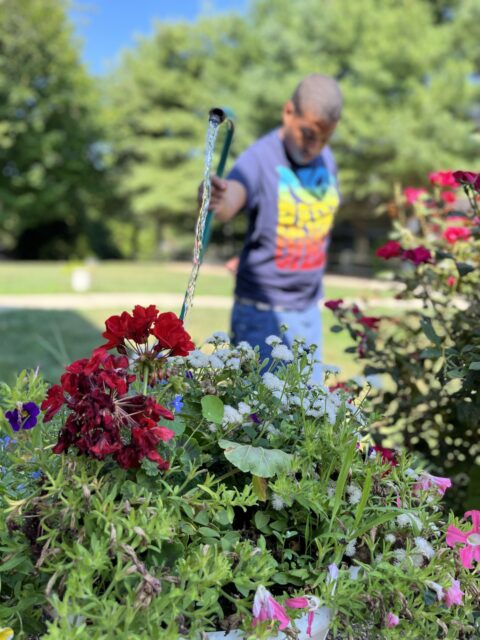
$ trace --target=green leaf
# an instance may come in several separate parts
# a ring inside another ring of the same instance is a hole
[[[258,510],[255,514],[254,519],[255,525],[258,529],[262,530],[268,523],[270,519],[270,516],[264,512]]]
[[[370,493],[372,482],[372,471],[370,467],[367,472],[361,498],[358,504],[355,516],[355,526],[360,522]]]
[[[260,501],[266,501],[267,497],[267,492],[268,484],[265,478],[253,475],[252,480],[253,491]]]
[[[471,363],[469,367],[469,370],[473,370],[476,371],[480,370],[480,361],[475,361]]]
[[[201,537],[212,538],[212,537],[216,538],[220,537],[220,536],[219,532],[209,527],[207,527],[201,526],[203,527],[199,527],[198,532],[203,536]]]
[[[334,333],[338,333],[342,331],[343,331],[343,327],[339,325],[333,325],[330,329],[330,331]]]
[[[185,423],[182,417],[177,415],[174,419],[173,421],[168,423],[168,428],[172,430],[175,434],[175,436],[179,436],[183,434],[185,430]]]
[[[225,457],[236,467],[245,472],[251,473],[262,478],[271,477],[281,472],[286,472],[290,470],[292,464],[293,456],[277,449],[266,449],[262,447],[254,447],[250,445],[244,445],[225,440],[220,440],[218,444],[224,451]]]
[[[202,410],[202,414],[205,419],[216,424],[221,424],[223,419],[224,413],[224,406],[222,401],[217,396],[207,395],[202,398],[201,402]]]
[[[437,345],[441,344],[442,340],[440,336],[438,336],[433,327],[432,322],[430,318],[423,318],[420,323],[424,333],[429,340]]]
[[[464,276],[475,270],[475,267],[469,264],[461,262],[456,262],[456,266],[460,276]]]

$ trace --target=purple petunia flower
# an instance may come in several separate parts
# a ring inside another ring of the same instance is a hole
[[[25,403],[19,403],[17,408],[12,411],[6,411],[5,416],[14,431],[25,430],[33,428],[37,423],[38,416],[40,412],[40,408],[33,402],[29,402]]]

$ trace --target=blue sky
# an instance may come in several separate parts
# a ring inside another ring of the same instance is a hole
[[[75,27],[76,32],[83,42],[83,59],[90,71],[95,74],[101,74],[107,71],[118,57],[121,50],[135,44],[135,34],[143,35],[151,33],[153,20],[168,21],[181,19],[192,21],[202,15],[230,11],[243,12],[246,8],[249,0],[74,0],[69,15]]]

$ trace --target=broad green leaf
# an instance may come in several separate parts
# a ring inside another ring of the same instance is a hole
[[[220,537],[220,536],[219,532],[211,528],[202,526],[203,527],[199,527],[198,531],[202,536],[203,537],[215,537],[213,538]]]
[[[174,420],[170,422],[168,422],[168,428],[174,432],[175,436],[179,436],[183,434],[185,430],[185,424],[183,418],[180,416],[175,416]]]
[[[231,463],[242,471],[251,473],[262,478],[271,477],[281,472],[286,472],[290,470],[292,464],[293,456],[277,449],[266,449],[262,447],[255,447],[251,445],[244,445],[225,440],[220,440],[219,445],[224,451],[224,455]]]
[[[205,419],[216,424],[221,424],[223,419],[224,413],[224,406],[222,401],[217,396],[207,395],[202,398],[201,402],[202,410],[202,414]]]
[[[480,361],[475,361],[471,363],[469,367],[469,370],[473,370],[476,371],[480,370]]]
[[[270,519],[270,516],[264,512],[258,510],[255,514],[254,519],[255,525],[258,529],[262,530],[268,523]]]

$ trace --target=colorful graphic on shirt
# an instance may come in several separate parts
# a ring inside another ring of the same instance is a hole
[[[278,194],[278,215],[275,259],[275,263],[278,269],[293,271],[306,271],[322,268],[326,261],[327,238],[333,222],[333,218],[339,204],[339,196],[335,178],[325,167],[300,167],[295,174],[290,168],[280,166],[276,168],[279,177]]]

